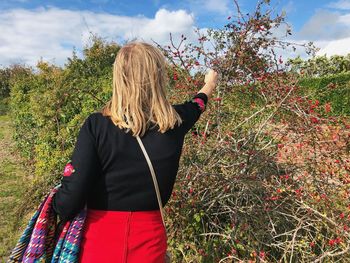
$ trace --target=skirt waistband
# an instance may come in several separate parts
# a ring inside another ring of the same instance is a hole
[[[102,221],[124,221],[128,220],[139,221],[145,222],[143,221],[158,222],[162,222],[161,213],[159,209],[158,210],[138,211],[123,211],[101,210],[89,209],[88,207],[87,212],[87,218]]]

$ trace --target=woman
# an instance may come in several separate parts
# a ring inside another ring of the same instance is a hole
[[[113,94],[111,99],[100,111],[90,114],[81,127],[71,159],[66,165],[60,189],[54,197],[53,208],[63,221],[72,219],[86,204],[88,209],[81,246],[80,261],[84,263],[109,262],[147,263],[164,262],[167,245],[167,239],[149,167],[135,136],[139,135],[153,164],[161,195],[163,206],[168,202],[173,189],[185,135],[191,129],[205,109],[208,100],[216,85],[217,73],[212,70],[205,76],[205,85],[192,99],[181,104],[171,105],[166,98],[167,75],[165,58],[159,49],[149,44],[141,42],[131,42],[122,47],[118,53],[113,67]]]

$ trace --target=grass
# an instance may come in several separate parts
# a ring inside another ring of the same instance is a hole
[[[31,216],[31,213],[18,220],[17,214],[19,205],[26,190],[26,182],[28,178],[28,173],[20,158],[16,153],[13,140],[12,141],[11,126],[11,122],[9,117],[6,113],[6,110],[2,110],[0,114],[0,223],[0,262],[5,262],[11,250],[15,245],[25,227],[26,224]],[[6,106],[2,105],[0,109],[6,109]]]

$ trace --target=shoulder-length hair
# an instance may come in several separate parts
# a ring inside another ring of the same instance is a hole
[[[140,135],[142,137],[152,123],[160,128],[157,130],[163,133],[169,129],[173,129],[176,123],[181,124],[182,120],[180,116],[166,98],[166,86],[168,83],[168,76],[166,70],[167,63],[165,58],[161,51],[157,48],[147,43],[134,41],[126,44],[118,51],[113,67],[113,91],[112,98],[103,107],[101,111],[104,116],[109,116],[113,123],[120,128],[126,128],[127,132],[131,130],[133,136]]]

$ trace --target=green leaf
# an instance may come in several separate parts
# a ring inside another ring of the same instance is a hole
[[[198,222],[200,222],[200,216],[197,212],[194,216],[194,219]]]

